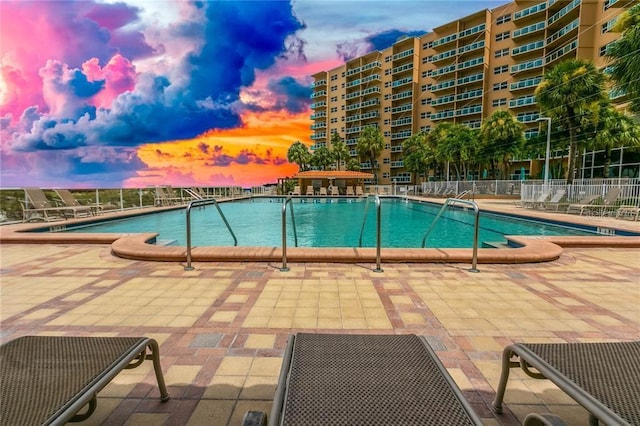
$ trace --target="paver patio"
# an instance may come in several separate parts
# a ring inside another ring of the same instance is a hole
[[[289,264],[290,272],[281,272],[277,263],[194,263],[196,270],[186,271],[177,263],[131,261],[114,257],[107,245],[37,245],[3,244],[0,248],[0,338],[3,343],[26,334],[48,335],[145,336],[156,338],[160,345],[161,361],[172,400],[161,404],[151,366],[124,371],[99,395],[97,412],[83,424],[172,425],[239,425],[246,410],[270,410],[287,336],[292,332],[407,333],[424,334],[486,425],[517,425],[528,412],[555,412],[572,425],[587,424],[587,413],[548,381],[536,381],[514,370],[507,389],[506,412],[498,417],[489,409],[499,380],[501,350],[511,342],[573,342],[635,340],[640,339],[640,251],[630,248],[567,248],[556,262],[514,265],[479,265],[480,273],[471,273],[466,264],[383,264],[384,273],[375,273],[373,264]]]

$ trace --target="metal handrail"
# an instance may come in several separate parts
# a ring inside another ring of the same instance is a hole
[[[375,195],[376,211],[377,222],[376,225],[376,269],[374,269],[374,272],[383,272],[380,265],[381,265],[381,200],[379,195]],[[369,198],[368,196],[365,205],[364,216],[359,239],[359,247],[362,247],[362,239],[367,217],[370,196]]]
[[[364,214],[363,221],[359,238],[359,242],[358,246],[362,248],[362,242],[363,234],[367,218],[368,209],[370,197],[369,195],[366,199],[364,210]]]
[[[472,267],[469,271],[472,272],[480,272],[477,268],[478,234],[479,236],[479,209],[477,204],[473,201],[454,198],[448,198],[443,205],[433,221],[432,221],[431,225],[425,234],[422,241],[422,248],[425,248],[426,240],[432,230],[446,208],[451,205],[462,204],[471,206],[474,210],[475,221],[473,246]]]
[[[192,270],[195,268],[191,266],[191,211],[192,207],[197,206],[201,206],[209,204],[214,204],[231,235],[234,241],[234,246],[237,246],[237,239],[227,220],[215,199],[204,199],[202,200],[194,200],[190,202],[186,208],[186,235],[187,245],[186,249],[187,255],[187,264],[184,268],[184,270]]]
[[[287,266],[286,249],[286,216],[287,204],[291,202],[291,215],[294,234],[294,239],[295,247],[299,246],[298,245],[297,232],[295,222],[295,218],[293,208],[292,197],[289,195],[283,204],[282,211],[282,242],[283,264],[281,269],[280,267],[280,271],[285,272],[290,270]]]
[[[381,268],[381,202],[380,198],[377,194],[375,197],[377,217],[377,224],[376,231],[377,235],[376,242],[376,269],[374,269],[374,272],[384,272]]]

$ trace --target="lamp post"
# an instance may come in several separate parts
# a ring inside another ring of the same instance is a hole
[[[544,190],[548,189],[549,179],[549,169],[550,147],[551,125],[551,117],[541,117],[537,119],[538,122],[543,121],[547,121],[547,138],[546,149],[545,160],[544,181]]]

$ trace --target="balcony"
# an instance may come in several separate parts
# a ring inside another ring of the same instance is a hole
[[[391,180],[396,183],[411,183],[411,174],[409,173],[406,174],[402,173],[401,174],[394,176],[391,177]]]
[[[454,41],[457,40],[458,35],[456,34],[452,34],[447,36],[446,36],[436,40],[431,43],[431,47],[434,48],[445,45]]]
[[[326,97],[327,94],[326,90],[321,90],[323,91],[320,91],[312,93],[311,98]]]
[[[435,121],[447,118],[451,118],[454,117],[455,113],[453,109],[449,110],[442,111],[432,114],[431,117],[430,117],[432,121]]]
[[[380,75],[376,74],[374,74],[369,76],[361,78],[362,79],[357,79],[347,83],[346,86],[347,88],[357,86],[363,84],[369,83],[369,82],[377,80],[379,81],[381,80]]]
[[[327,103],[326,101],[322,101],[320,102],[312,103],[310,106],[311,109],[324,108],[326,107]]]
[[[392,74],[395,74],[407,71],[413,69],[413,63],[409,63],[392,69]]]
[[[473,106],[466,107],[455,111],[455,116],[462,116],[474,114],[478,113],[482,113],[482,105],[471,105]]]
[[[392,114],[409,111],[411,111],[413,106],[412,103],[407,103],[409,104],[405,104],[392,108],[391,111]]]
[[[396,146],[391,146],[391,153],[399,153],[403,151],[402,146],[403,145],[394,145]]]
[[[512,57],[524,54],[533,52],[538,50],[544,48],[545,44],[545,40],[538,40],[533,42],[532,42],[512,49],[511,54]]]
[[[456,96],[452,95],[446,95],[448,96],[443,96],[435,99],[431,104],[435,106],[442,105],[454,102]]]
[[[355,104],[347,105],[346,110],[349,111],[380,105],[380,101],[378,98],[374,98],[363,102],[360,102]]]
[[[475,98],[482,97],[484,91],[481,89],[474,89],[476,90],[472,90],[461,93],[456,96],[456,101],[471,99]]]
[[[574,0],[566,6],[561,9],[560,11],[549,17],[548,22],[549,26],[550,25],[559,20],[570,12],[575,9],[581,4],[581,0]]]
[[[575,40],[570,43],[556,50],[550,54],[545,57],[545,64],[549,64],[563,57],[571,52],[576,50],[579,42]]]
[[[374,62],[355,68],[348,70],[344,75],[348,77],[368,70],[376,68],[381,68],[381,63],[378,61],[374,61]]]
[[[543,66],[543,58],[533,60],[529,61],[512,66],[510,71],[511,73],[512,74],[525,71],[539,68]]]
[[[485,42],[486,41],[482,40],[459,48],[457,52],[459,54],[463,54],[472,51],[484,48],[485,46]]]
[[[411,125],[412,123],[412,117],[406,117],[408,118],[404,118],[397,120],[395,120],[391,122],[391,126],[394,127],[400,126]]]
[[[432,86],[430,91],[434,92],[457,86],[456,85],[456,81],[454,80],[448,80]]]
[[[327,115],[326,111],[321,111],[316,113],[315,113],[310,116],[311,119],[313,120],[321,118],[325,118]]]
[[[327,126],[326,121],[324,121],[322,122],[316,123],[310,126],[310,127],[312,130],[317,129],[326,128]]]
[[[477,73],[479,74],[475,74],[468,76],[467,76],[460,78],[456,81],[456,84],[459,85],[471,83],[481,81],[483,81],[484,77],[484,73]]]
[[[400,160],[396,161],[391,161],[390,166],[392,168],[400,168],[404,167],[404,165],[403,160]]]
[[[546,2],[543,2],[514,13],[513,18],[514,22],[523,19],[530,17],[535,16],[546,10],[547,6]]]
[[[323,80],[318,80],[313,83],[312,82],[311,88],[315,88],[319,87],[326,86],[327,83],[325,79],[321,79]]]
[[[395,53],[392,57],[393,62],[394,61],[410,56],[412,56],[414,52],[414,49],[412,48],[396,54]]]
[[[322,132],[318,133],[312,134],[310,138],[313,140],[324,139],[326,138],[326,132]]]
[[[478,57],[458,64],[457,69],[459,70],[471,68],[480,65],[484,65],[484,57]]]
[[[509,89],[510,91],[514,91],[526,89],[531,87],[535,87],[542,81],[542,77],[531,77],[533,78],[529,78],[518,81],[514,83],[511,83]]]
[[[514,30],[512,33],[512,37],[514,40],[518,38],[523,37],[526,35],[530,35],[535,34],[545,29],[546,25],[545,21],[542,21],[535,24],[530,25],[526,27]]]
[[[551,44],[569,34],[574,30],[579,27],[579,19],[576,19],[569,24],[553,34],[547,38],[546,42],[547,46],[551,45]]]
[[[412,89],[408,91],[402,92],[401,93],[393,94],[391,98],[393,100],[392,101],[409,98],[412,97],[413,93]]]
[[[532,95],[530,96],[526,96],[515,99],[509,101],[509,108],[517,108],[527,106],[534,105],[537,103],[535,98],[536,97]]]
[[[392,140],[401,139],[405,139],[410,137],[412,133],[411,130],[400,131],[402,132],[393,133],[391,134],[391,138]]]
[[[520,113],[516,115],[516,119],[520,122],[523,123],[527,123],[536,122],[540,116],[539,112],[530,112],[526,113]]]
[[[450,73],[455,71],[457,67],[455,64],[436,69],[429,72],[429,76],[433,77],[437,77],[446,74]]]
[[[448,51],[435,55],[432,56],[430,62],[435,63],[445,59],[454,58],[455,58],[457,54],[457,49],[453,49]]]
[[[480,32],[484,31],[486,27],[487,26],[483,23],[468,29],[459,32],[458,34],[458,38],[461,39],[471,36]]]
[[[349,93],[347,93],[346,98],[347,100],[368,95],[369,94],[376,93],[380,93],[381,91],[380,87],[374,86],[376,87],[371,87],[361,91],[357,91]]]
[[[392,82],[392,86],[393,88],[408,84],[412,82],[413,80],[413,78],[411,77],[408,77],[395,81]]]

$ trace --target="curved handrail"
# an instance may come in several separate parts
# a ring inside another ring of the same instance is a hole
[[[201,206],[209,204],[214,204],[220,215],[223,221],[230,233],[234,241],[234,246],[237,246],[237,239],[227,220],[215,199],[203,199],[199,200],[194,200],[190,202],[186,208],[186,244],[187,264],[183,270],[191,270],[195,269],[191,265],[191,211],[192,207],[197,206]]]
[[[293,208],[292,197],[289,195],[283,204],[282,211],[282,241],[283,263],[282,268],[279,270],[284,272],[288,271],[286,253],[286,214],[287,204],[291,202],[291,215],[294,234],[294,243],[296,248],[298,245],[297,232],[295,222],[295,218]]]
[[[379,195],[375,195],[374,199],[376,204],[376,216],[377,220],[376,225],[376,269],[374,269],[374,272],[383,272],[380,265],[381,263],[381,200]],[[362,239],[367,217],[370,196],[369,198],[368,196],[365,205],[364,216],[360,234],[359,239],[359,247],[362,247]]]
[[[358,246],[362,248],[362,242],[363,234],[367,218],[368,208],[369,204],[370,196],[367,196],[364,209],[364,214],[363,221],[359,238],[359,242]]]
[[[425,248],[426,240],[444,211],[449,205],[462,204],[471,206],[474,210],[475,221],[473,246],[472,267],[469,271],[472,272],[480,272],[477,268],[478,234],[479,236],[479,209],[477,204],[473,201],[454,198],[448,198],[443,205],[431,224],[431,225],[425,234],[422,241],[422,248]]]
[[[376,231],[377,235],[376,242],[376,269],[374,269],[374,272],[384,272],[381,268],[381,200],[379,196],[375,194],[375,198],[377,217],[377,224]]]

